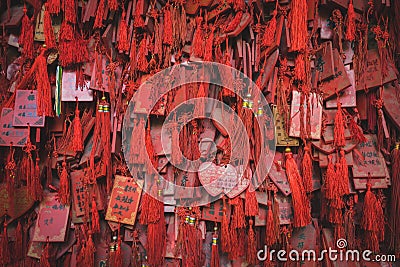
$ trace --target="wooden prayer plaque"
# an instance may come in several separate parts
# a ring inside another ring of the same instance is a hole
[[[37,111],[37,90],[17,90],[16,93],[15,104],[14,109],[13,126],[27,127],[27,123],[32,127],[44,127],[45,116],[38,116]]]
[[[202,220],[206,220],[216,222],[222,222],[223,214],[223,201],[220,199],[216,201],[209,204],[209,206],[204,206],[202,210]],[[226,215],[224,215],[228,218],[230,218],[231,209],[229,203],[228,205],[228,201],[227,200],[225,204],[226,208]]]
[[[106,220],[130,225],[134,225],[137,213],[139,203],[141,196],[142,186],[137,183],[133,178],[116,175],[115,177],[114,184],[109,203],[106,215]]]
[[[306,102],[303,106],[304,112],[304,126],[306,127],[308,123],[311,123],[311,138],[318,141],[321,137],[322,108],[322,105],[319,99],[315,93],[311,93],[309,97],[308,106],[310,104],[311,114],[310,122],[307,122],[306,116],[307,112],[307,106]],[[296,137],[301,137],[300,128],[300,112],[301,104],[300,100],[301,96],[301,93],[295,90],[292,92],[293,96],[291,106],[291,123],[290,127],[289,136]]]
[[[323,43],[319,49],[319,50],[316,55],[316,70],[320,72],[319,79],[324,80],[328,78],[332,78],[335,74],[334,65],[333,50],[331,41],[330,41]]]
[[[93,101],[93,94],[92,90],[89,89],[89,81],[86,81],[85,86],[76,88],[76,74],[77,73],[68,71],[62,70],[62,77],[61,96],[61,100],[64,101],[76,101],[76,97],[78,97],[78,101]]]
[[[284,123],[284,120],[277,110],[276,106],[273,107],[273,112],[275,121],[274,126],[275,124],[275,132],[276,146],[299,146],[299,140],[295,138],[289,137],[287,134],[286,127]]]
[[[356,107],[357,103],[356,102],[356,96],[355,83],[354,70],[347,70],[347,75],[350,80],[352,85],[347,88],[343,90],[340,96],[340,101],[342,105],[343,108]],[[337,108],[337,99],[336,97],[334,98],[326,101],[326,107],[329,108]]]
[[[36,223],[35,231],[32,240],[36,242],[46,242],[48,238],[48,242],[64,242],[67,229],[70,207],[67,205],[62,205],[57,199],[57,193],[49,193],[40,204],[38,216]]]
[[[28,128],[14,128],[12,124],[13,119],[13,115],[14,113],[12,108],[3,108],[2,111],[0,121],[0,146],[10,146],[11,143],[13,143],[13,146],[22,147],[26,144],[26,141],[29,134]]]

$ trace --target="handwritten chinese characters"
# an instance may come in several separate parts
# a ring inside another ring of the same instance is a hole
[[[142,189],[136,182],[133,178],[116,175],[113,188],[106,215],[106,220],[123,223],[124,224],[134,225],[136,217]]]
[[[55,194],[48,194],[42,202],[41,202],[37,221],[33,238],[33,242],[44,242],[48,239],[49,242],[63,242],[65,239],[70,207],[67,205],[62,205],[57,199]]]
[[[2,111],[0,121],[0,146],[10,146],[11,143],[13,143],[13,146],[22,147],[26,144],[27,137],[29,133],[28,128],[16,128],[12,125],[13,117],[13,113],[14,115],[13,109],[9,108],[3,108]]]
[[[13,126],[27,127],[28,122],[31,127],[44,127],[45,117],[37,115],[37,91],[25,90],[17,90],[16,95],[13,122]]]

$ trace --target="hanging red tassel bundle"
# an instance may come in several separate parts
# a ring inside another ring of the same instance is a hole
[[[14,247],[14,251],[16,254],[16,258],[18,261],[22,259],[24,256],[23,237],[23,231],[22,226],[20,221],[18,221],[16,232],[15,236],[16,236]]]
[[[223,213],[221,225],[221,248],[223,252],[230,252],[231,243],[230,239],[229,226],[229,219],[227,214],[227,210],[226,206],[225,199],[223,199]]]
[[[345,146],[345,135],[344,137],[345,126],[344,117],[340,101],[338,99],[337,106],[337,110],[334,123],[334,145],[338,147],[342,147]]]
[[[118,10],[118,0],[108,0],[108,7],[111,9],[109,10],[116,11]]]
[[[82,130],[82,126],[80,118],[79,103],[77,96],[76,98],[76,103],[75,116],[73,122],[72,121],[73,133],[72,148],[75,153],[82,152],[83,150],[83,141]]]
[[[245,200],[245,215],[248,216],[258,216],[259,214],[259,209],[258,202],[256,196],[256,192],[251,182],[250,183],[250,184],[246,191]]]
[[[368,181],[367,186],[367,190],[365,194],[363,211],[363,215],[361,219],[361,227],[365,232],[365,236],[366,248],[374,252],[379,252],[379,242],[383,241],[384,232],[384,217],[383,210],[381,204],[378,200],[375,195],[371,190],[371,185]]]
[[[362,143],[367,141],[367,140],[363,133],[363,130],[359,127],[354,118],[350,118],[349,121],[349,130],[351,134],[353,140],[359,143]]]
[[[105,7],[105,0],[100,0],[98,5],[97,8],[96,15],[93,28],[95,29],[104,27],[103,26],[103,19]]]
[[[47,69],[47,61],[45,55],[44,57],[45,50],[43,47],[41,53],[37,58],[35,62],[36,64],[36,73],[35,80],[36,78],[37,98],[37,112],[39,116],[47,116],[52,117],[53,115],[52,103],[51,90]]]
[[[305,56],[303,53],[299,53],[296,55],[295,62],[294,75],[295,79],[299,81],[306,82],[306,69]]]
[[[30,19],[27,15],[27,9],[25,5],[24,6],[23,10],[24,14],[24,15],[22,19],[22,23],[21,32],[20,36],[18,40],[19,45],[23,47],[22,54],[25,58],[29,59],[33,59],[34,57],[34,16]]]
[[[196,29],[193,37],[191,49],[191,53],[195,56],[201,58],[203,57],[204,53],[204,38],[203,27],[202,22],[203,24],[203,18],[202,16],[198,16],[196,19]]]
[[[51,267],[50,260],[50,243],[47,241],[44,249],[40,258],[40,267]]]
[[[273,15],[266,28],[263,36],[262,46],[265,47],[269,47],[273,45],[275,41],[275,37],[277,22],[276,18],[277,14],[277,8],[273,11]]]
[[[148,123],[146,132],[145,143],[147,154],[150,160],[149,164],[147,167],[147,173],[156,173],[156,167],[158,162],[158,158],[154,150],[151,133],[150,120],[148,120],[147,123]]]
[[[290,4],[290,11],[288,20],[289,24],[290,34],[291,45],[290,50],[293,51],[298,51],[305,50],[307,46],[307,37],[308,33],[307,22],[307,12],[308,8],[306,0],[293,0]]]
[[[142,12],[144,8],[144,0],[137,0],[135,10],[134,20],[134,24],[135,28],[143,28],[145,25],[144,19],[142,17],[141,11]]]
[[[214,233],[212,237],[212,243],[211,250],[212,250],[211,254],[211,258],[210,267],[220,267],[220,259],[218,245],[218,236],[217,231],[218,229],[216,225],[214,228]]]
[[[228,33],[233,31],[237,28],[241,21],[243,16],[243,11],[238,11],[235,15],[234,19],[229,23],[225,29],[225,32]]]
[[[173,43],[173,28],[171,9],[170,3],[169,5],[168,1],[164,8],[164,22],[163,31],[164,29],[163,38],[163,44],[171,46]]]
[[[13,147],[11,142],[10,147],[10,151],[7,160],[6,167],[5,165],[6,175],[7,190],[8,196],[9,198],[13,198],[14,194],[15,180],[16,176],[16,172],[17,166],[15,161],[14,158],[15,149]]]
[[[156,215],[157,219],[153,221],[148,220],[149,222],[147,230],[147,239],[146,250],[148,258],[148,263],[152,266],[162,266],[164,262],[164,258],[166,249],[166,230],[164,212],[164,204],[157,199],[153,198],[155,202],[155,207],[153,211]],[[161,196],[163,190],[158,190],[158,195]]]
[[[111,117],[110,106],[105,97],[103,95],[101,102],[103,108],[103,112],[99,112],[100,114],[101,130],[101,142],[103,149],[102,157],[102,161],[105,166],[106,170],[106,188],[108,193],[110,193],[112,188],[112,173],[111,150],[111,144],[110,140],[111,134]]]
[[[389,224],[392,231],[390,238],[390,246],[391,250],[395,251],[397,256],[400,251],[400,144],[396,143],[395,147],[391,153],[391,167],[392,181],[391,196],[390,219]]]
[[[279,237],[279,224],[277,227],[277,222],[275,217],[274,214],[272,202],[270,199],[267,203],[268,209],[266,221],[266,231],[265,244],[269,247],[276,243],[278,241]]]
[[[246,262],[250,264],[251,265],[253,265],[257,263],[257,251],[256,244],[255,235],[253,227],[253,220],[251,219],[250,218],[249,223],[248,240],[246,256]]]
[[[336,178],[338,179],[339,177],[341,184],[341,186],[340,186],[342,194],[345,195],[349,194],[349,178],[348,165],[345,157],[345,153],[343,149],[340,150],[339,169],[338,173],[340,176]]]
[[[44,18],[44,25],[43,25],[45,40],[46,48],[49,49],[53,48],[57,45],[56,44],[53,27],[52,26],[52,22],[49,10],[49,3],[46,3],[45,5]]]
[[[50,14],[54,14],[58,15],[60,13],[61,7],[61,0],[49,0],[47,3],[49,9],[48,10]]]
[[[313,188],[313,179],[312,181],[313,175],[313,163],[310,148],[308,144],[304,147],[304,153],[302,163],[302,168],[303,184],[306,191],[308,193],[312,192]]]
[[[86,243],[84,254],[84,258],[85,266],[92,267],[94,267],[95,253],[96,249],[92,238],[92,233],[89,229],[88,235],[88,239]]]
[[[43,197],[43,190],[40,179],[41,171],[40,173],[39,162],[40,161],[38,153],[37,153],[36,157],[36,161],[34,175],[33,180],[31,184],[32,188],[31,186],[30,192],[32,192],[32,198],[37,201],[41,201]]]
[[[122,267],[123,265],[122,249],[121,247],[122,243],[121,234],[120,236],[120,232],[118,229],[118,239],[115,254],[111,263],[113,267]]]
[[[11,260],[11,256],[9,246],[9,242],[7,232],[7,223],[5,220],[3,227],[3,233],[1,245],[1,250],[0,254],[1,258],[0,257],[0,262],[3,266],[7,266],[10,262]]]
[[[120,37],[119,35],[119,40],[117,46],[117,48],[120,52],[124,52],[128,51],[129,47],[128,36],[128,28],[127,23],[125,18],[126,16],[126,14],[125,9],[122,14],[119,26],[120,27],[119,31]]]
[[[347,40],[351,42],[354,41],[356,32],[356,17],[354,9],[353,0],[350,0],[349,2],[347,16],[347,24],[346,26],[347,28],[345,36]]]
[[[286,148],[285,152],[286,162],[285,162],[287,178],[292,192],[292,203],[294,211],[294,217],[293,221],[294,227],[301,227],[305,226],[311,222],[311,212],[310,203],[302,183],[303,180],[299,173],[297,166],[290,148]]]
[[[64,0],[64,20],[70,23],[75,24],[77,19],[76,8],[76,4],[75,0]]]
[[[147,38],[145,34],[139,45],[139,47],[137,57],[138,57],[137,62],[137,69],[142,72],[147,72],[148,70],[149,65],[147,59],[148,50],[147,49]]]
[[[60,187],[58,193],[60,203],[64,205],[69,205],[70,203],[70,188],[69,184],[68,175],[66,164],[66,163],[65,159],[62,163],[62,169],[60,175]]]
[[[197,98],[198,98],[195,103],[194,113],[193,111],[193,113],[196,118],[203,118],[205,115],[205,97],[207,97],[206,89],[203,83],[200,83],[197,93]]]
[[[212,61],[213,59],[213,53],[214,35],[215,27],[214,25],[210,27],[210,31],[208,35],[206,36],[205,49],[204,57],[204,61]]]
[[[97,208],[96,197],[94,196],[92,197],[91,210],[92,216],[91,225],[91,229],[93,233],[99,233],[100,231],[100,226],[99,221],[100,221],[99,217],[99,213]]]

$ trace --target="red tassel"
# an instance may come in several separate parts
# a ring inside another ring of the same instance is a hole
[[[223,252],[230,252],[231,244],[229,229],[229,219],[227,214],[227,210],[225,201],[223,198],[223,215],[221,225],[221,248]]]
[[[313,175],[313,163],[310,148],[307,144],[304,148],[304,153],[302,163],[302,171],[304,188],[308,193],[313,191],[313,179],[312,181]]]
[[[235,15],[234,19],[232,20],[226,28],[225,31],[227,33],[234,31],[237,28],[241,21],[243,16],[243,11],[238,11]]]
[[[91,207],[92,211],[92,215],[91,228],[93,233],[99,233],[100,231],[99,214],[97,207],[95,195],[94,197],[93,195],[92,200]]]
[[[21,32],[20,36],[18,40],[19,45],[23,47],[22,54],[25,58],[29,59],[33,59],[34,57],[34,16],[30,19],[27,15],[27,9],[25,5],[24,6],[24,10],[23,8],[24,15],[22,19],[22,23]]]
[[[162,202],[157,199],[152,198],[157,202],[153,211],[158,219],[154,220],[156,221],[149,222],[147,231],[147,241],[146,250],[148,258],[148,263],[152,266],[163,266],[166,247],[166,230],[164,212],[164,206]],[[160,195],[161,193],[159,190],[158,194]]]
[[[1,255],[0,261],[3,266],[7,266],[8,263],[10,263],[11,257],[9,246],[9,244],[7,232],[7,222],[4,222],[3,229],[3,233],[1,246],[0,257]]]
[[[347,40],[351,42],[354,41],[356,32],[356,17],[353,4],[353,0],[350,0],[349,3],[348,7],[347,20],[347,24],[346,26],[347,28],[345,36]]]
[[[135,10],[134,20],[134,24],[135,28],[143,28],[145,25],[144,19],[142,17],[141,13],[144,8],[143,6],[144,4],[144,0],[137,0]],[[172,34],[171,37],[172,39]]]
[[[290,6],[289,20],[288,18],[290,32],[291,48],[290,46],[291,51],[298,51],[305,50],[307,46],[307,37],[308,33],[307,22],[307,12],[308,8],[306,0],[292,0]]]
[[[256,197],[256,193],[253,187],[252,183],[250,183],[250,184],[246,191],[245,202],[245,215],[248,216],[258,216],[259,214],[259,209],[258,202]]]
[[[390,221],[389,225],[392,232],[390,236],[390,246],[391,250],[395,251],[397,256],[400,251],[400,148],[400,144],[396,143],[395,147],[391,153],[391,173],[392,181],[391,194]]]
[[[341,183],[341,186],[340,186],[342,194],[345,195],[349,194],[349,178],[348,165],[345,157],[345,153],[343,149],[340,150],[339,168],[338,173],[340,176],[336,178],[339,178]]]
[[[37,106],[38,104],[37,111],[39,116],[46,116],[53,117],[52,101],[51,92],[51,88],[48,76],[47,67],[47,61],[44,55],[46,49],[42,49],[41,54],[37,58],[35,63],[37,62],[36,78],[37,92]]]
[[[151,223],[155,223],[160,220],[161,216],[159,211],[164,208],[163,207],[163,203],[156,199],[156,198],[152,197],[152,195],[157,194],[156,187],[152,186],[151,190],[152,194],[151,195],[146,193],[145,194],[142,199],[141,204],[141,210],[139,222],[142,224],[147,225]]]
[[[46,244],[42,254],[40,258],[40,267],[51,267],[50,260],[50,243],[48,242],[46,242]]]
[[[210,267],[220,267],[220,261],[218,245],[218,236],[217,232],[218,228],[216,227],[214,227],[214,233],[212,239],[212,246],[211,250],[212,250],[211,256],[211,260]]]
[[[363,133],[363,130],[361,129],[353,118],[350,118],[349,123],[349,129],[353,140],[359,143],[362,143],[367,141],[367,140]]]
[[[82,126],[80,118],[79,104],[77,96],[76,98],[76,103],[75,116],[73,122],[72,121],[73,133],[72,148],[74,152],[82,152],[83,150],[83,143],[82,130]]]
[[[88,239],[86,243],[84,254],[84,258],[85,266],[92,267],[94,267],[95,253],[96,249],[92,238],[92,233],[89,229],[88,235]]]
[[[10,144],[10,151],[7,159],[7,163],[5,167],[6,173],[7,190],[8,196],[11,200],[14,196],[14,189],[15,185],[16,173],[17,166],[15,161],[14,158],[15,149],[12,146],[12,144]]]
[[[125,52],[129,50],[128,34],[128,30],[127,23],[125,19],[126,16],[125,9],[122,14],[122,15],[119,26],[120,26],[119,33],[120,33],[120,37],[118,42],[117,49],[121,52]]]
[[[122,247],[121,249],[122,241],[121,236],[118,230],[118,239],[115,253],[112,264],[113,267],[121,267],[123,266]]]
[[[195,103],[194,116],[197,118],[203,118],[205,115],[205,101],[207,101],[203,98],[207,97],[206,89],[203,83],[200,83],[199,88],[197,94],[197,98],[198,98]]]
[[[304,82],[306,81],[306,77],[305,56],[303,53],[298,53],[296,56],[295,61],[294,76],[296,80]]]
[[[272,46],[275,42],[275,37],[277,22],[276,18],[277,14],[277,10],[276,8],[273,12],[273,16],[270,21],[269,21],[264,33],[263,37],[263,41],[262,46],[267,47],[268,47]]]
[[[204,36],[202,22],[203,24],[203,18],[202,16],[198,16],[196,19],[196,29],[193,37],[191,49],[191,53],[195,56],[201,58],[203,57],[204,53]]]
[[[343,116],[344,118],[343,112],[341,106],[341,104],[338,100],[337,105],[337,110],[335,118],[334,127],[334,142],[335,146],[340,147],[346,146],[345,145],[344,127],[345,128],[344,120]]]
[[[138,51],[137,68],[139,71],[143,72],[147,72],[149,67],[147,59],[148,50],[147,49],[147,39],[145,34],[144,36],[140,43]]]
[[[21,260],[24,256],[23,250],[24,252],[23,241],[23,233],[22,226],[20,221],[19,220],[17,226],[16,231],[16,235],[15,233],[16,238],[14,248],[14,250],[16,254],[16,258],[17,260]]]
[[[147,167],[147,172],[150,173],[155,173],[156,171],[156,169],[155,169],[158,163],[157,156],[154,150],[153,144],[152,141],[151,133],[150,120],[148,120],[148,124],[146,134],[145,144],[146,148],[147,154],[150,159],[151,164],[148,166]]]
[[[366,248],[374,252],[379,252],[379,242],[383,241],[384,221],[384,216],[382,207],[375,195],[371,190],[371,185],[368,181],[367,185],[367,189],[364,200],[363,215],[361,221],[361,227],[365,232],[365,236]]]
[[[334,165],[332,161],[332,156],[330,155],[328,155],[328,162],[327,169],[325,177],[324,186],[323,186],[325,197],[328,200],[332,200],[338,197],[338,195],[336,191],[334,189],[334,184],[337,179],[335,179],[335,174],[336,176]]]
[[[58,196],[59,194],[59,200],[61,204],[65,205],[69,205],[70,203],[70,187],[68,178],[68,174],[65,159],[62,163],[62,168],[60,176],[60,186]]]
[[[164,28],[163,39],[163,44],[171,46],[173,43],[173,28],[171,9],[170,11],[171,8],[169,3],[167,3],[164,8],[164,25],[163,30]]]
[[[276,219],[274,215],[273,207],[272,202],[271,200],[268,200],[267,205],[268,205],[268,209],[266,223],[266,233],[265,244],[269,247],[276,243],[277,243],[279,236],[279,223]]]
[[[58,15],[60,13],[61,7],[61,0],[50,0],[46,3],[48,3],[48,8],[49,8],[48,10],[50,14],[54,14]]]
[[[211,29],[209,33],[206,37],[205,50],[204,57],[204,61],[212,61],[213,59],[213,52],[214,36],[215,26],[210,26]]]
[[[76,9],[76,5],[75,0],[64,0],[64,20],[70,23],[75,24],[77,19]]]
[[[26,153],[21,162],[22,169],[24,177],[27,182],[27,186],[28,192],[30,195],[34,195],[33,182],[35,174],[35,165],[33,161],[32,155],[32,151],[33,151],[37,148],[31,143],[30,136],[30,127],[28,123],[28,132],[29,132],[25,146],[23,147],[23,151]]]
[[[231,202],[234,208],[233,209],[233,213],[232,217],[231,226],[233,229],[241,228],[245,228],[246,224],[244,213],[243,200],[239,197],[241,196],[238,196],[231,200]]]
[[[100,0],[100,1],[98,5],[95,19],[94,26],[92,26],[96,29],[97,28],[102,28],[103,26],[103,20],[105,5],[105,0]]]
[[[294,211],[294,217],[293,221],[294,227],[302,227],[308,225],[311,221],[311,214],[310,203],[302,183],[303,180],[299,173],[297,166],[292,153],[288,147],[285,152],[286,160],[285,164],[286,168],[286,172],[288,180],[292,193],[292,203]]]
[[[34,174],[33,179],[31,185],[30,191],[32,194],[32,198],[37,201],[41,201],[43,197],[43,191],[40,179],[40,174],[39,162],[40,160],[38,154],[36,157],[36,162],[34,170]]]
[[[246,262],[252,265],[256,264],[257,262],[257,250],[256,245],[255,234],[253,228],[253,220],[251,219],[250,218],[249,222],[248,241],[246,257]]]
[[[51,17],[49,11],[49,4],[47,3],[45,4],[44,19],[44,26],[43,24],[45,40],[46,48],[50,49],[55,47],[56,45],[56,43],[53,30]]]
[[[108,0],[108,7],[111,9],[109,10],[116,11],[118,10],[118,0]]]

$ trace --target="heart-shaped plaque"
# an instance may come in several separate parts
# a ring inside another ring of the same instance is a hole
[[[199,179],[205,189],[210,195],[214,197],[222,193],[226,194],[230,198],[234,198],[246,189],[249,185],[249,179],[243,179],[242,175],[238,175],[237,170],[233,166],[229,164],[222,166],[218,166],[213,163],[209,162],[204,162],[199,168]]]
[[[30,196],[27,191],[27,188],[25,187],[14,189],[14,195],[12,198],[8,196],[8,194],[5,183],[0,184],[0,217],[2,217],[6,214],[9,216],[6,218],[13,220],[18,218],[28,211],[32,207],[35,202]]]
[[[245,190],[246,190],[250,183],[250,180],[252,176],[252,172],[250,168],[245,169],[244,166],[238,166],[236,167],[237,175],[236,184],[234,188],[230,189],[224,189],[224,193],[230,198],[233,198],[239,195]]]

